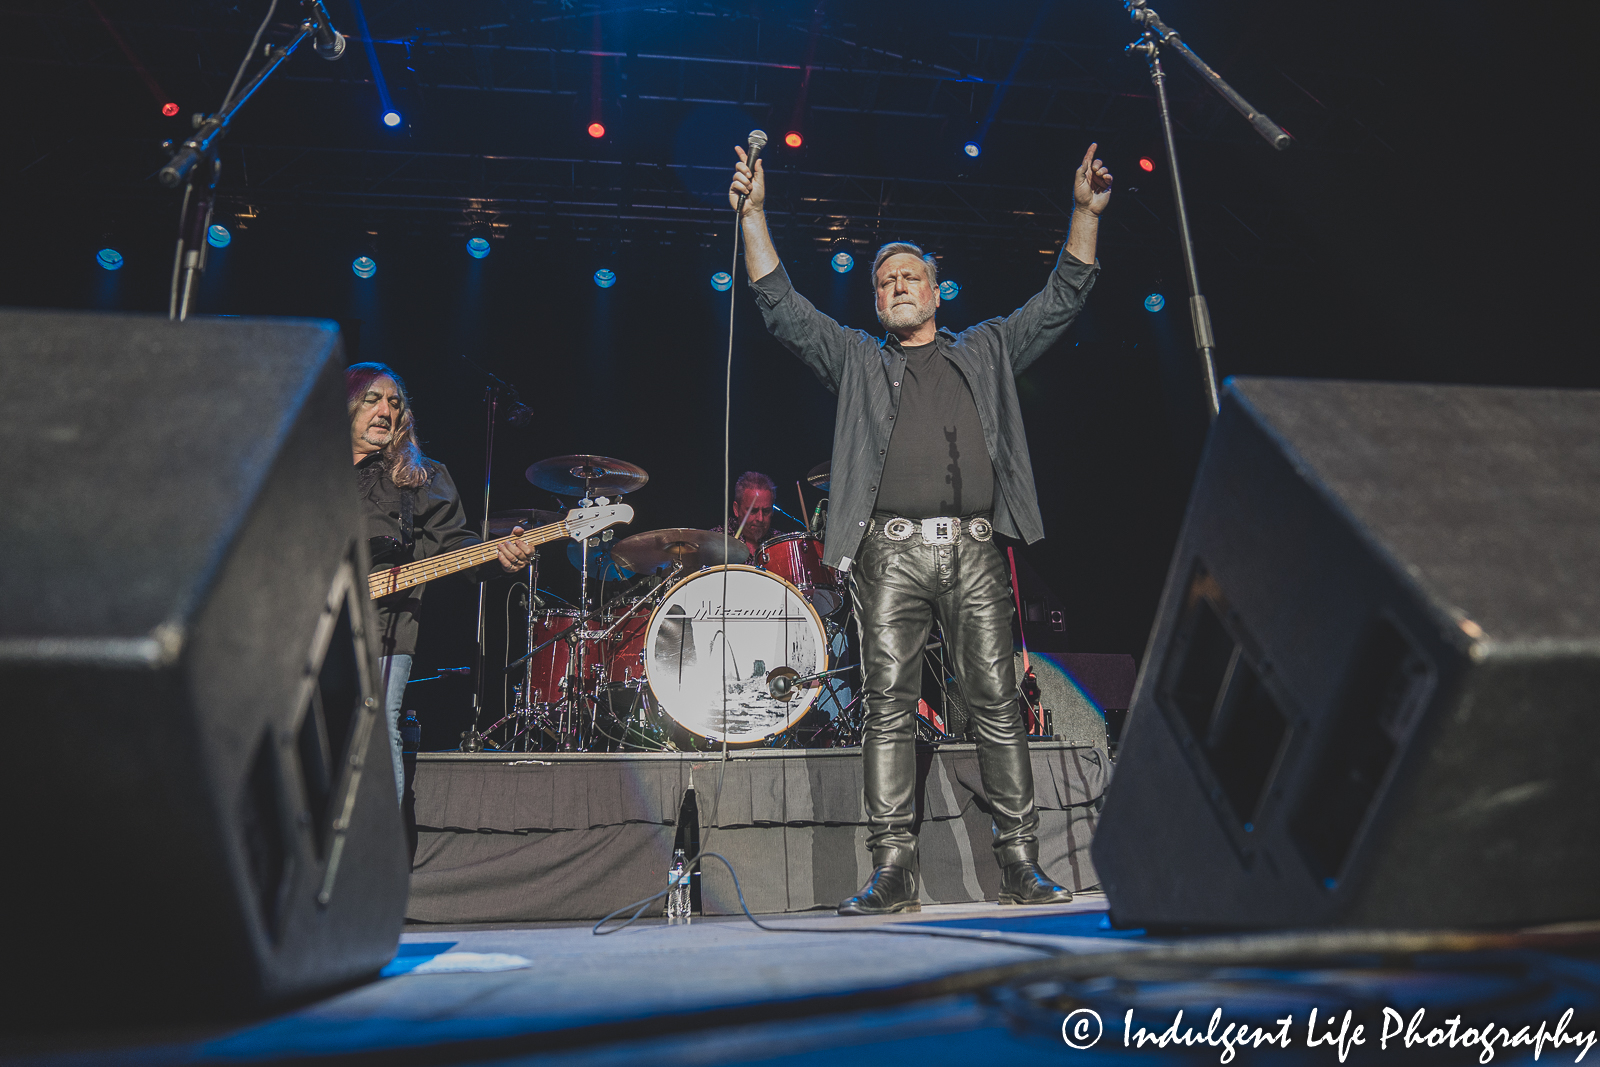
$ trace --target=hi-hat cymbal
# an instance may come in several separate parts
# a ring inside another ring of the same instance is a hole
[[[811,470],[806,477],[807,482],[816,489],[826,492],[830,486],[830,477],[831,459],[820,464]]]
[[[538,509],[515,509],[492,514],[489,518],[489,538],[494,539],[509,536],[515,526],[521,526],[525,531],[561,521],[565,518],[566,512]]]
[[[723,558],[724,533],[715,531],[681,528],[670,528],[636,534],[615,543],[611,555],[619,563],[639,573],[651,571],[664,564],[680,561],[689,569],[732,563],[746,563],[751,556],[747,547],[738,537],[727,536],[727,558]]]
[[[552,457],[527,467],[526,478],[530,483],[558,494],[580,496],[588,492],[606,495],[620,495],[636,491],[648,482],[649,476],[643,468],[621,460],[602,456],[580,454]]]

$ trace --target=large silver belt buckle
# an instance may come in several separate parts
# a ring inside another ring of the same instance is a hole
[[[921,520],[922,539],[924,543],[930,545],[950,544],[955,542],[960,529],[960,520],[955,518],[940,517]]]
[[[904,518],[893,518],[884,525],[884,535],[892,541],[903,541],[909,538],[915,529],[915,524]]]

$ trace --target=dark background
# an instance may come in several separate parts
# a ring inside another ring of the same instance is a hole
[[[388,93],[406,121],[387,130],[363,41],[336,65],[300,53],[248,104],[226,140],[217,214],[234,241],[211,258],[198,312],[336,318],[352,358],[386,360],[408,379],[427,452],[451,468],[471,515],[481,508],[485,388],[463,354],[516,384],[539,416],[527,427],[498,426],[495,508],[555,506],[520,473],[544,456],[588,450],[638,463],[651,472],[630,531],[715,524],[721,511],[723,378],[729,298],[707,283],[731,258],[727,171],[748,127],[767,129],[774,238],[799,289],[846,324],[876,331],[865,268],[878,242],[910,238],[941,256],[941,275],[963,286],[939,320],[956,329],[1011,310],[1039,288],[1065,236],[1072,169],[1091,140],[1117,178],[1098,246],[1104,270],[1087,310],[1066,339],[1019,382],[1048,537],[1024,554],[1068,607],[1068,649],[1141,655],[1205,433],[1205,411],[1153,94],[1143,62],[1121,53],[1135,31],[1115,1],[1002,4],[685,3],[366,3],[365,12]],[[1583,387],[1600,385],[1592,336],[1593,5],[1170,3],[1158,10],[1221,75],[1297,138],[1288,152],[1273,152],[1173,54],[1166,65],[1202,280],[1214,317],[1220,373]],[[189,113],[216,108],[267,4],[63,0],[15,5],[3,49],[8,108],[0,300],[13,305],[165,311],[179,195],[156,184],[163,138],[183,136]],[[834,399],[764,332],[741,280],[735,291],[731,473],[758,468],[778,480],[780,506],[796,509],[794,481],[829,455]],[[431,587],[415,678],[472,662],[475,587],[444,580]],[[470,704],[468,680],[454,675],[410,690],[432,748],[453,744]],[[492,255],[474,262],[462,243],[475,222],[492,229]],[[545,585],[566,593],[576,576],[558,554],[546,554]],[[859,261],[850,275],[831,272],[827,255],[843,239]],[[284,1],[265,40],[287,40],[298,6]],[[95,250],[111,245],[127,258],[116,274],[95,267]],[[347,0],[329,0],[336,24],[354,36],[357,22]],[[489,585],[489,616],[504,618],[509,582]],[[364,251],[378,260],[376,278],[356,279],[349,262]],[[604,265],[620,278],[604,292],[590,278]],[[1158,290],[1168,307],[1150,315],[1141,301]],[[799,151],[779,144],[790,128],[805,134]],[[985,146],[976,162],[959,151],[973,137]]]

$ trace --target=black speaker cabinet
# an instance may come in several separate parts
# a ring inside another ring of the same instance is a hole
[[[1117,923],[1162,927],[1429,927],[1526,925],[1600,916],[1600,392],[1238,378],[1231,383],[1208,441],[1134,697],[1131,717],[1092,851]]]
[[[5,1012],[15,1022],[63,1014],[79,1022],[243,1012],[372,976],[393,954],[402,925],[409,875],[375,665],[363,535],[351,465],[340,342],[332,323],[218,318],[177,324],[146,316],[1,311],[0,328],[0,455],[4,455],[4,575],[0,587],[0,697],[4,703],[0,792],[8,825],[0,900],[19,980]]]

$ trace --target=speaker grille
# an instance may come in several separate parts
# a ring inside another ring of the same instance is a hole
[[[258,740],[239,805],[240,825],[249,871],[261,917],[270,939],[276,943],[281,933],[285,886],[292,853],[292,840],[281,795],[281,777],[272,730],[269,725]]]
[[[1168,657],[1160,699],[1198,773],[1208,782],[1208,791],[1220,814],[1246,833],[1253,832],[1263,813],[1262,809],[1274,771],[1283,758],[1292,734],[1290,720],[1263,680],[1261,668],[1223,620],[1229,612],[1220,586],[1201,563],[1195,565],[1177,638]]]
[[[350,745],[356,720],[365,699],[359,666],[357,636],[352,622],[350,596],[345,592],[346,579],[337,579],[328,610],[331,623],[318,628],[319,640],[308,658],[308,671],[315,671],[315,682],[311,685],[297,732],[296,749],[299,757],[304,806],[319,859],[326,859],[338,799],[333,795],[342,769],[350,758]]]
[[[1347,673],[1340,701],[1325,731],[1323,744],[1309,787],[1291,824],[1291,834],[1312,872],[1328,890],[1335,888],[1359,835],[1377,805],[1405,739],[1426,708],[1435,690],[1436,668],[1390,616],[1379,613],[1368,626]]]

